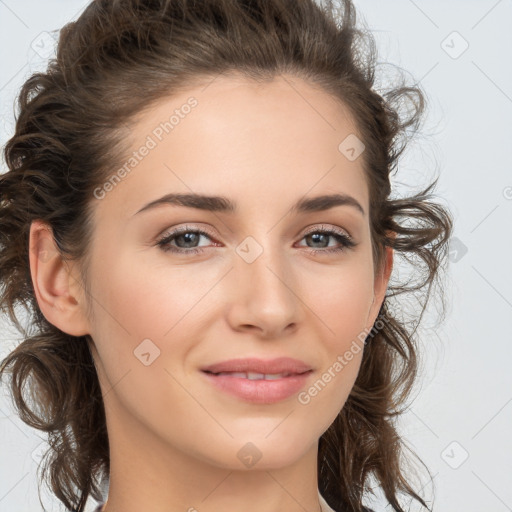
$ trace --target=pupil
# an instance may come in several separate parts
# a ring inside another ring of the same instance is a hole
[[[309,236],[313,238],[313,242],[317,242],[319,237],[322,237],[327,238],[327,236],[323,234],[317,233],[318,234],[313,234]],[[322,246],[325,247],[325,244]]]
[[[192,238],[192,242],[194,241],[193,239],[199,235],[195,233],[188,233],[180,235],[180,238],[187,239],[188,237],[188,239]],[[187,244],[191,242],[191,240],[186,240],[185,243]]]

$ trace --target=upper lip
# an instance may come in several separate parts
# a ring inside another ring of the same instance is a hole
[[[229,372],[251,372],[265,374],[278,374],[282,373],[293,374],[298,374],[313,370],[311,366],[300,360],[287,357],[281,357],[269,360],[254,358],[241,358],[228,360],[217,363],[201,368],[202,371],[206,371],[214,373]]]

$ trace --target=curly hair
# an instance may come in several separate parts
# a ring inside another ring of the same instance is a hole
[[[394,511],[403,512],[398,494],[408,495],[430,510],[404,476],[403,441],[395,421],[403,413],[419,367],[416,330],[443,269],[453,220],[447,208],[432,199],[437,179],[414,195],[392,199],[390,177],[410,139],[419,129],[426,102],[419,85],[408,86],[404,79],[379,94],[375,89],[376,44],[370,32],[358,26],[352,1],[270,0],[92,0],[78,19],[61,28],[56,57],[49,60],[47,71],[31,74],[18,94],[15,132],[2,151],[8,170],[0,175],[0,307],[24,337],[0,364],[0,377],[9,374],[9,393],[21,421],[48,434],[49,446],[42,472],[56,496],[68,510],[83,511],[89,495],[101,501],[100,476],[110,473],[109,446],[102,395],[89,345],[91,336],[69,336],[47,321],[38,307],[30,272],[29,237],[31,222],[39,218],[50,226],[61,257],[79,262],[86,288],[88,248],[94,235],[92,227],[93,193],[127,153],[126,130],[135,117],[161,99],[221,73],[236,72],[254,80],[267,81],[285,71],[321,87],[349,108],[364,143],[363,166],[370,197],[370,229],[374,267],[380,269],[387,246],[412,264],[418,282],[389,285],[377,322],[381,323],[368,337],[358,377],[344,406],[318,442],[318,489],[335,511],[362,511],[365,492],[374,493],[368,479],[375,478]],[[423,307],[416,311],[416,323],[410,326],[391,305],[392,298],[410,292]],[[16,306],[24,306],[32,332],[22,327]],[[23,388],[29,382],[30,400],[26,400]]]

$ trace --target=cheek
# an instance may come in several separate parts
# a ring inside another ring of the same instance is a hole
[[[120,253],[109,259],[96,260],[93,274],[94,320],[92,336],[97,348],[101,362],[101,372],[107,387],[116,386],[116,390],[125,397],[124,403],[135,415],[139,414],[140,404],[145,404],[143,409],[153,411],[157,414],[162,403],[176,403],[187,398],[172,376],[179,379],[188,356],[200,337],[206,333],[207,326],[198,322],[200,313],[209,300],[204,291],[212,289],[219,278],[211,272],[208,281],[193,271],[191,265],[173,266],[144,262],[142,258],[130,258]],[[115,385],[122,380],[122,385]]]
[[[176,267],[171,269],[167,267],[145,264],[144,260],[124,258],[120,255],[116,260],[115,266],[110,266],[107,261],[98,263],[96,274],[97,278],[95,290],[102,307],[95,307],[108,324],[116,324],[112,327],[119,332],[128,333],[133,342],[147,338],[161,339],[178,326],[181,319],[187,315],[200,300],[208,283],[201,279],[191,279],[191,267]]]
[[[322,277],[317,276],[313,279],[308,278],[305,282],[302,292],[307,299],[307,303],[326,328],[328,335],[326,339],[342,345],[365,329],[373,298],[373,279],[371,265],[366,265],[362,263],[340,266],[339,271],[327,273]]]
[[[93,282],[94,323],[92,337],[96,345],[100,361],[99,376],[105,391],[105,404],[115,417],[124,417],[127,411],[142,424],[149,419],[165,426],[172,423],[174,411],[190,406],[190,397],[179,384],[182,376],[175,372],[189,348],[184,342],[186,334],[183,329],[187,319],[186,313],[198,299],[185,280],[174,279],[168,283],[163,279],[166,274],[164,269],[150,271],[141,265],[139,273],[136,265],[119,255],[114,266],[106,260],[97,262],[92,275],[96,276]],[[173,336],[180,342],[169,344]]]
[[[325,393],[325,401],[334,400],[340,409],[346,400],[358,375],[364,350],[364,341],[367,335],[367,321],[373,297],[373,278],[371,266],[361,264],[343,268],[337,273],[330,276],[329,282],[325,281],[323,290],[310,284],[310,289],[303,291],[310,299],[311,308],[318,317],[317,324],[321,330],[322,349],[325,354],[323,373],[320,378],[317,388],[322,389],[323,385],[330,390]]]
[[[322,338],[321,349],[324,355],[321,368],[315,381],[298,397],[300,403],[311,407],[311,413],[318,418],[321,435],[334,420],[344,406],[352,390],[359,373],[364,350],[364,343],[367,333],[365,329],[369,305],[369,295],[362,286],[353,288],[348,286],[324,295],[317,303],[323,313],[322,320],[330,329],[323,329],[324,334]]]

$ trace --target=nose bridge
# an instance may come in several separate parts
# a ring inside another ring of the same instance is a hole
[[[248,236],[237,246],[233,277],[235,290],[233,307],[239,312],[236,322],[255,325],[267,332],[280,330],[285,328],[291,323],[297,322],[298,307],[293,275],[288,255],[275,240],[275,236],[268,233],[264,235]]]

